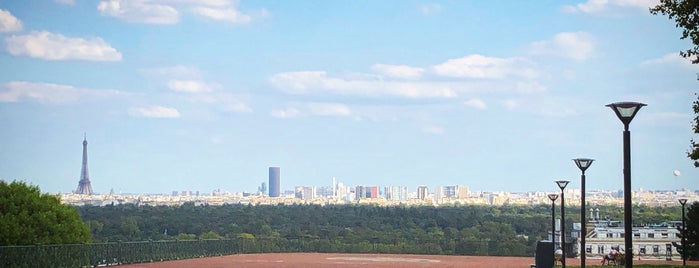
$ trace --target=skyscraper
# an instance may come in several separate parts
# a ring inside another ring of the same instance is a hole
[[[93,193],[91,186],[91,183],[89,179],[88,165],[87,156],[87,147],[86,134],[83,143],[83,148],[82,163],[81,174],[78,186],[76,192],[77,194],[81,194],[92,195]]]
[[[278,167],[269,167],[269,196],[272,197],[279,197],[280,195],[280,168]]]

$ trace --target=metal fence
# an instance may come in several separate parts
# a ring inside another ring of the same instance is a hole
[[[313,238],[278,238],[246,239],[237,239],[203,240],[177,240],[76,244],[49,245],[11,246],[0,247],[0,267],[90,267],[162,261],[250,253],[293,252],[350,253],[440,254],[467,255],[493,255],[491,249],[501,243],[483,240],[473,241],[454,241],[448,248],[436,241],[422,241],[418,243],[395,242],[386,244],[373,241],[362,241],[353,243]]]

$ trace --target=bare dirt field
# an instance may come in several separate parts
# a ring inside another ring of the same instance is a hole
[[[375,254],[341,254],[309,253],[272,253],[268,254],[245,254],[203,258],[172,261],[124,265],[120,267],[135,268],[163,268],[167,267],[184,268],[207,267],[216,268],[241,267],[252,268],[281,267],[285,268],[296,267],[426,267],[488,267],[501,268],[528,267],[536,262],[533,257],[470,256],[419,255]],[[681,266],[682,261],[646,260],[635,260],[633,264],[669,264]],[[599,266],[601,260],[588,258],[586,262],[588,266]],[[580,265],[580,259],[567,259],[566,265]],[[688,262],[687,265],[699,265],[699,262]]]

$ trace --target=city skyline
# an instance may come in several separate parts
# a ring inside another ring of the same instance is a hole
[[[622,125],[606,104],[619,101],[636,101],[646,103],[631,124],[632,189],[698,189],[699,171],[686,156],[693,135],[691,125],[699,67],[680,57],[678,52],[692,45],[670,19],[647,12],[656,1],[479,2],[475,1],[367,1],[361,2],[185,0],[181,1],[106,0],[93,2],[48,0],[0,2],[0,126],[0,179],[27,181],[50,193],[73,192],[80,177],[80,143],[86,131],[90,139],[90,179],[93,192],[166,193],[173,190],[201,190],[226,189],[252,192],[269,179],[268,167],[283,167],[279,189],[288,190],[300,185],[330,185],[331,177],[350,185],[404,185],[413,191],[419,185],[466,185],[472,190],[517,192],[557,190],[554,180],[571,180],[569,187],[580,188],[580,172],[571,159],[582,157],[596,159],[587,172],[586,189],[622,189]]]

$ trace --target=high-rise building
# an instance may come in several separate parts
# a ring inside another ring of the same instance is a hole
[[[428,194],[428,187],[426,186],[418,186],[417,191],[417,198],[421,200],[425,200],[427,198]]]
[[[82,163],[81,174],[78,186],[76,192],[77,194],[81,194],[92,195],[93,193],[91,186],[91,182],[90,182],[88,169],[87,152],[87,147],[86,134],[83,143],[83,148]]]
[[[408,193],[407,188],[406,186],[385,186],[384,189],[384,196],[386,200],[397,201],[406,201]]]
[[[280,195],[280,167],[269,167],[269,196],[272,197],[279,197]]]

